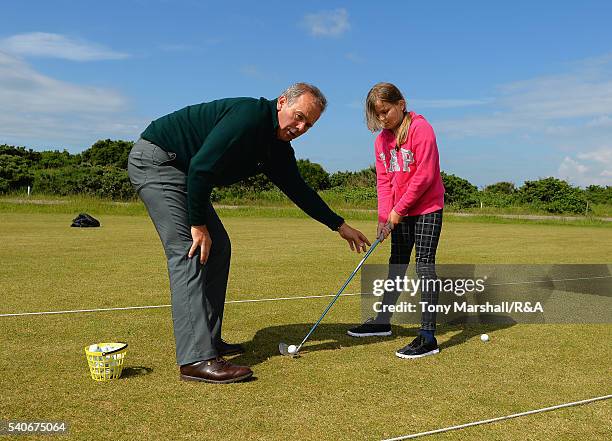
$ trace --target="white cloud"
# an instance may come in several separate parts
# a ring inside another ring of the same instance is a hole
[[[350,25],[347,10],[342,8],[334,10],[324,11],[306,15],[303,20],[303,24],[313,36],[321,36],[325,37],[332,36],[338,36],[344,33],[350,29]]]
[[[592,161],[600,165],[609,169],[612,169],[612,148],[604,148],[597,150],[588,152],[580,153],[576,156],[582,160]]]
[[[192,51],[196,48],[192,45],[178,44],[161,44],[159,47],[160,50],[166,52],[187,52]]]
[[[518,131],[522,135],[528,133],[546,133],[552,135],[564,136],[588,133],[587,128],[603,129],[612,127],[612,121],[609,115],[612,113],[612,56],[603,56],[596,59],[585,60],[582,64],[575,63],[573,72],[534,78],[501,85],[498,89],[500,94],[486,101],[486,112],[438,122],[439,129],[451,135],[466,136],[486,136],[512,133]]]
[[[564,158],[558,169],[558,177],[568,180],[572,184],[583,186],[587,186],[592,184],[599,185],[612,185],[612,148],[602,148],[598,150],[580,153],[576,154],[574,158],[567,156]]]
[[[357,64],[362,64],[366,62],[365,58],[353,52],[350,52],[345,54],[345,58],[350,61]]]
[[[198,40],[196,44],[172,43],[163,43],[158,45],[158,49],[164,52],[174,53],[197,52],[204,51],[208,49],[213,47],[218,46],[223,43],[223,39],[216,37],[210,37],[202,40]]]
[[[605,115],[601,115],[589,121],[586,125],[588,127],[612,127],[612,118],[609,117],[611,116]]]
[[[240,68],[240,72],[245,76],[258,79],[264,78],[264,74],[263,73],[259,67],[255,65],[245,65]]]
[[[125,107],[125,99],[119,94],[111,90],[95,87],[79,86],[51,78],[37,72],[24,62],[7,54],[0,53],[0,109],[4,112],[39,112],[43,113],[70,112],[77,112],[85,110],[89,113],[116,111]]]
[[[503,107],[518,111],[532,118],[545,120],[564,119],[599,116],[608,113],[612,110],[612,79],[591,78],[587,72],[583,71],[571,74],[538,78],[506,85],[501,88],[503,94],[498,103]]]
[[[129,54],[115,51],[98,44],[79,39],[71,38],[58,34],[39,32],[19,34],[0,40],[0,50],[16,55],[25,56],[56,58],[78,61],[108,60],[129,58]]]
[[[143,126],[144,122],[122,117],[128,106],[128,100],[119,92],[106,88],[77,85],[51,78],[36,71],[24,61],[6,53],[0,52],[0,143],[6,142],[33,147],[42,144],[69,144],[69,146],[86,146],[100,137],[128,136],[133,138]]]
[[[528,127],[528,121],[521,119],[512,119],[506,115],[501,115],[497,113],[480,116],[467,116],[459,119],[445,120],[436,122],[435,127],[437,132],[443,133],[457,137],[490,137],[505,133],[513,132],[520,128],[524,128]]]
[[[490,102],[490,99],[422,99],[412,99],[408,100],[410,104],[420,108],[452,108],[473,106],[477,106],[486,104]]]
[[[351,109],[355,109],[358,110],[363,111],[364,107],[364,103],[362,101],[358,100],[354,100],[352,101],[347,103],[346,106],[347,107]]]
[[[439,134],[446,137],[447,144],[454,138],[468,138],[477,143],[489,142],[492,148],[513,145],[516,157],[524,158],[524,169],[531,173],[537,170],[543,170],[581,186],[592,184],[610,185],[610,172],[612,168],[612,148],[608,144],[612,136],[612,53],[604,56],[572,63],[569,71],[505,84],[498,87],[498,93],[487,102],[456,118],[434,121],[434,126]]]

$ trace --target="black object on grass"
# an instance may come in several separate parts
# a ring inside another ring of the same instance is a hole
[[[71,227],[100,227],[100,222],[96,219],[86,213],[80,213],[72,222]]]

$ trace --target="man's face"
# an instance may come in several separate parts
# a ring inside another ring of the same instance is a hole
[[[277,106],[279,126],[277,130],[277,138],[283,141],[290,141],[300,136],[310,129],[319,118],[321,114],[321,110],[312,94],[308,93],[304,93],[295,100],[292,105],[289,105],[286,97],[282,95],[278,98]]]

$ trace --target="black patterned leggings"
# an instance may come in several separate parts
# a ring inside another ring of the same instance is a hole
[[[435,264],[435,258],[442,227],[443,209],[431,213],[415,216],[406,216],[394,229],[391,233],[391,255],[389,259],[389,279],[394,279],[398,276],[404,278],[410,259],[412,249],[416,247],[416,269],[417,277],[425,282],[425,279],[436,279]],[[432,283],[432,289],[421,289],[421,301],[431,305],[437,305],[439,292],[434,288],[436,284]],[[421,318],[421,329],[435,331],[436,327],[436,313],[424,311]],[[383,304],[395,304],[400,294],[397,290],[386,293],[383,299]],[[376,319],[377,323],[389,323],[392,313],[380,313]],[[423,286],[428,285],[424,282]]]

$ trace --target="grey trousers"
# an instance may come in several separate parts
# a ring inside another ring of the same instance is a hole
[[[176,345],[176,358],[179,366],[216,357],[218,345],[221,339],[221,330],[231,253],[230,238],[210,203],[207,227],[211,237],[212,245],[207,263],[202,266],[199,261],[199,253],[190,259],[187,255],[192,244],[191,227],[188,220],[186,174],[171,165],[176,154],[167,152],[146,140],[139,139],[133,147],[128,158],[128,175],[133,186],[145,205],[162,242],[166,257],[170,283],[173,326]]]

